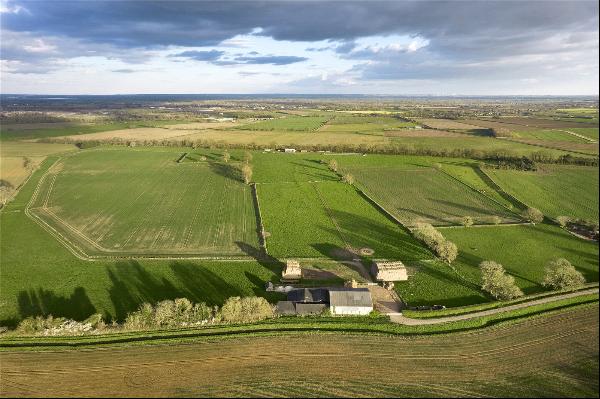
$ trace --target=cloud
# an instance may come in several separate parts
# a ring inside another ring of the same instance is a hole
[[[309,59],[305,57],[293,56],[238,56],[233,59],[233,63],[240,64],[249,64],[262,65],[266,64],[277,65],[287,65],[295,63],[302,62]]]
[[[111,70],[111,72],[118,73],[133,73],[138,72],[138,71],[134,69],[124,68],[120,68],[122,69],[117,69]]]
[[[179,53],[171,55],[171,57],[178,57],[192,59],[198,61],[215,61],[222,57],[226,53],[223,51],[212,50],[208,51],[186,51]]]

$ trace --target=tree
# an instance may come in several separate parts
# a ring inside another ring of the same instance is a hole
[[[228,163],[231,157],[228,151],[226,149],[223,154],[223,161],[226,163]]]
[[[272,305],[265,299],[261,297],[246,297],[242,298],[238,297],[230,297],[224,304],[221,309],[220,315],[222,320],[225,322],[238,323],[243,323],[257,321],[273,317],[274,315],[274,310]]]
[[[253,157],[251,152],[247,151],[244,154],[244,162],[246,163],[250,163],[252,161]]]
[[[466,227],[471,227],[474,223],[474,221],[472,217],[470,216],[466,216],[462,218],[461,224]]]
[[[499,225],[502,221],[502,219],[498,216],[493,216],[492,219],[492,223],[496,225]]]
[[[481,288],[497,300],[509,300],[523,296],[523,293],[517,285],[516,285],[512,276],[506,274],[502,265],[493,261],[482,261],[479,266],[481,273]]]
[[[571,220],[571,218],[567,216],[558,216],[556,219],[556,220],[562,228],[565,228]]]
[[[569,261],[563,258],[559,258],[551,261],[546,267],[543,282],[542,284],[546,287],[555,290],[573,290],[582,287],[585,283],[585,277],[578,271],[574,267]]]
[[[247,163],[246,163],[242,166],[241,173],[242,171],[242,176],[245,184],[249,184],[251,180],[253,174],[253,170],[251,165]]]
[[[354,183],[354,179],[353,175],[348,173],[349,174],[344,174],[342,178],[342,181],[350,185],[353,185]]]
[[[336,160],[335,159],[331,159],[328,163],[328,165],[329,169],[335,173],[339,172],[338,171],[338,164]]]
[[[524,214],[525,218],[531,222],[534,223],[540,223],[543,221],[544,217],[543,213],[539,210],[535,208],[527,208],[527,209]]]
[[[438,256],[444,261],[450,264],[455,260],[458,255],[458,250],[457,246],[452,241],[445,240],[436,246],[435,250]]]

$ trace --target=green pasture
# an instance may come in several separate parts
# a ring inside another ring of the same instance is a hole
[[[313,131],[317,129],[329,120],[329,117],[325,116],[288,116],[286,117],[261,121],[240,126],[238,129],[245,130],[268,131],[275,131],[279,130],[284,131]]]
[[[505,190],[528,205],[539,209],[547,216],[554,218],[558,216],[566,216],[594,221],[598,219],[598,210],[599,202],[598,198],[599,182],[598,168],[561,165],[545,165],[539,170],[534,172],[526,171],[491,169],[486,170],[490,175]]]

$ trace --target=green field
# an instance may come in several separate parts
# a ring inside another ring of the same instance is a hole
[[[541,170],[534,172],[493,169],[486,170],[494,180],[508,192],[530,206],[538,208],[546,215],[550,217],[565,216],[593,221],[598,221],[598,201],[599,177],[597,168],[554,165],[544,165]]]
[[[536,129],[534,130],[517,130],[512,132],[512,137],[517,138],[532,139],[552,141],[562,141],[583,143],[587,143],[588,141],[574,135],[570,134],[566,131],[571,129],[560,130],[556,129]]]
[[[459,251],[459,256],[455,265],[459,275],[469,282],[475,284],[479,283],[479,273],[478,266],[481,261],[492,260],[501,263],[509,273],[515,277],[517,283],[527,295],[545,290],[541,285],[544,274],[544,268],[550,260],[558,258],[566,258],[583,274],[588,282],[598,281],[598,243],[578,239],[558,227],[547,224],[540,224],[535,226],[520,226],[442,229],[444,236],[458,245]]]
[[[399,219],[402,223],[409,226],[419,222],[423,222],[439,225],[459,224],[464,216],[472,216],[477,223],[492,223],[494,216],[500,216],[503,222],[519,222],[518,216],[488,198],[484,195],[458,182],[447,175],[433,168],[426,168],[422,167],[410,169],[393,167],[383,167],[355,168],[351,167],[346,169],[355,176],[360,186],[386,209]]]
[[[233,167],[216,161],[177,163],[181,152],[174,150],[130,150],[104,149],[87,151],[61,159],[43,178],[29,210],[32,214],[65,240],[78,252],[91,256],[153,255],[157,256],[198,255],[222,255],[243,254],[238,242],[254,246],[258,245],[253,202],[249,187],[240,182]]]
[[[240,126],[239,129],[244,130],[269,131],[314,131],[328,121],[329,117],[323,116],[290,116],[282,118],[267,120]]]
[[[378,116],[337,115],[327,123],[327,124],[320,128],[320,131],[329,132],[341,132],[364,133],[371,133],[376,132],[381,133],[388,130],[396,130],[415,126],[415,123],[392,117]]]

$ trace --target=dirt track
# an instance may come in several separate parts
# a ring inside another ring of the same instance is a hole
[[[598,396],[598,305],[529,320],[521,323],[460,334],[410,337],[398,337],[340,334],[303,334],[249,337],[236,337],[185,344],[38,352],[1,352],[1,396],[304,396],[443,396],[478,397],[507,395],[512,396]]]

